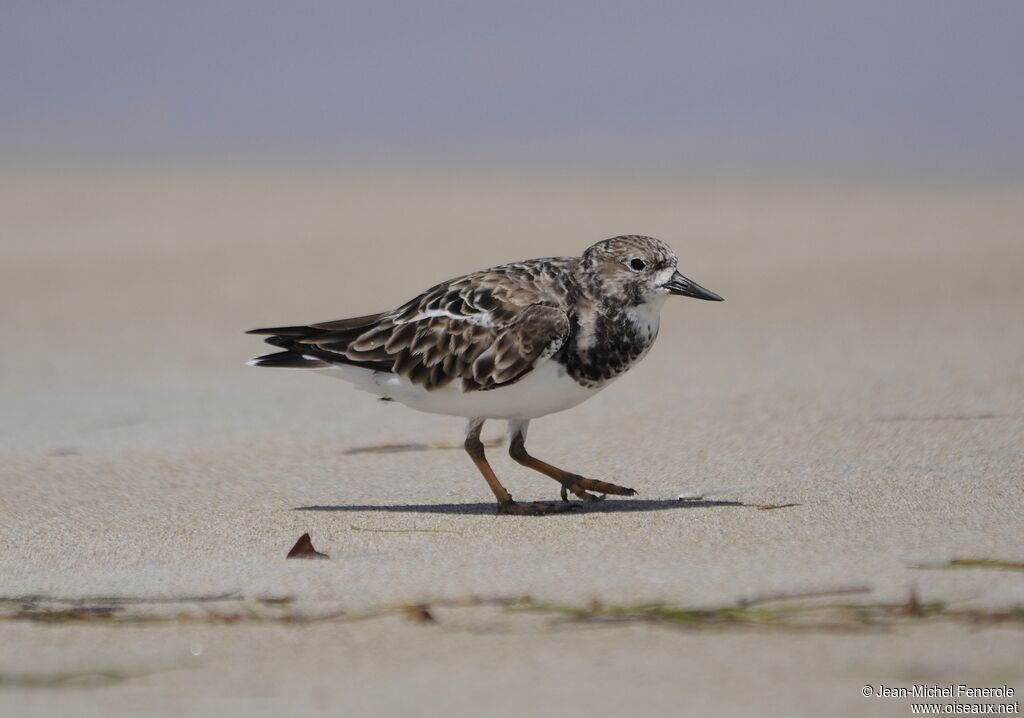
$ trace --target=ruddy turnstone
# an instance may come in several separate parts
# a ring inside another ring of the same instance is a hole
[[[723,298],[678,273],[676,254],[664,242],[648,236],[627,235],[596,242],[579,257],[544,258],[502,265],[440,283],[392,311],[316,324],[251,330],[251,334],[270,335],[265,341],[284,350],[252,359],[250,365],[306,369],[337,376],[368,392],[420,411],[468,418],[465,448],[497,499],[499,514],[540,514],[569,509],[568,492],[587,502],[597,500],[600,494],[634,495],[634,490],[565,471],[530,455],[524,445],[530,420],[574,407],[597,393],[644,358],[658,335],[661,306],[670,294],[720,302]],[[479,432],[487,419],[506,419],[511,440],[509,453],[515,461],[559,481],[563,503],[517,503],[502,485],[486,459]]]

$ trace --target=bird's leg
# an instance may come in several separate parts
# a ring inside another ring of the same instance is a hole
[[[470,420],[465,443],[465,449],[487,482],[498,501],[498,514],[541,515],[549,513],[560,513],[565,511],[566,505],[538,503],[521,503],[514,501],[509,493],[498,479],[486,458],[483,444],[480,439],[480,434],[483,424],[483,420]]]
[[[511,496],[498,479],[486,458],[484,446],[479,437],[484,421],[471,421],[465,441],[465,449],[485,479],[496,498],[500,506],[514,503]]]
[[[554,466],[534,457],[527,452],[525,445],[526,430],[528,422],[515,424],[509,423],[512,436],[509,449],[510,456],[520,464],[553,478],[561,484],[561,499],[567,503],[569,491],[584,501],[595,501],[605,498],[588,492],[593,491],[603,494],[636,495],[636,490],[597,480],[589,479]]]

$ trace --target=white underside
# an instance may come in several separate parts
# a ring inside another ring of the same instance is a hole
[[[492,390],[463,392],[458,381],[430,392],[398,375],[347,365],[340,365],[312,371],[348,381],[357,388],[381,397],[386,397],[418,411],[469,418],[525,420],[536,418],[571,408],[594,396],[603,387],[589,388],[580,385],[567,374],[563,366],[551,359],[542,359],[531,372],[514,384]]]

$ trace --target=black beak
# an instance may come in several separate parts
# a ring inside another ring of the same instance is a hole
[[[696,283],[676,271],[667,283],[663,285],[671,294],[676,295],[692,297],[704,300],[713,301],[724,301],[722,297],[715,293],[702,287]]]

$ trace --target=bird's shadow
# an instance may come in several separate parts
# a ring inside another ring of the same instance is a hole
[[[681,500],[610,499],[596,502],[573,502],[581,508],[568,514],[564,513],[551,515],[575,515],[595,513],[627,513],[702,508],[725,507],[744,507],[748,505],[738,501],[718,500]],[[382,505],[320,505],[297,507],[293,511],[410,513],[466,515],[497,515],[496,503],[464,503],[462,504],[404,504]]]

